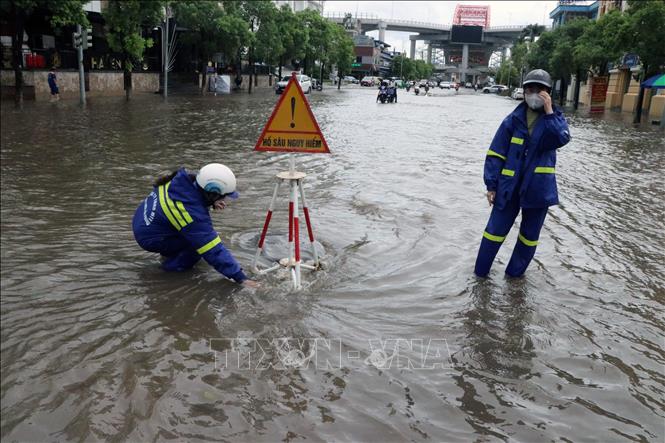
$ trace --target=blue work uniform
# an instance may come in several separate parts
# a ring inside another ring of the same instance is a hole
[[[530,135],[527,124],[527,105],[523,102],[510,114],[504,119],[495,135],[487,154],[484,167],[484,181],[488,191],[496,191],[495,202],[481,242],[475,265],[475,273],[480,276],[486,276],[499,249],[510,230],[518,213],[522,209],[522,218],[518,240],[505,273],[516,277],[523,275],[535,253],[541,228],[546,216],[548,207],[559,203],[555,173],[556,159],[556,150],[569,142],[570,136],[567,123],[560,109],[555,108],[552,114],[542,113],[536,121]]]
[[[182,167],[171,181],[154,189],[136,210],[133,220],[133,230],[136,241],[146,251],[158,253],[165,257],[162,268],[168,271],[183,271],[191,268],[202,258],[223,275],[240,283],[247,279],[239,264],[228,250],[224,247],[218,234],[214,229],[203,192],[196,182],[195,176],[189,174]]]

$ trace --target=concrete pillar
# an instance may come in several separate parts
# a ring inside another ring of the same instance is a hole
[[[416,45],[416,40],[411,40],[410,43],[410,59],[414,60],[415,59]]]
[[[460,71],[460,82],[466,82],[466,73],[468,69],[469,49],[469,48],[468,44],[464,44],[463,47],[462,61],[462,65]]]
[[[427,57],[426,62],[428,63],[432,63],[432,49],[431,42],[429,42],[427,48]]]
[[[378,25],[379,33],[379,39],[380,41],[385,42],[385,32],[387,28],[387,23],[384,21],[379,21]]]

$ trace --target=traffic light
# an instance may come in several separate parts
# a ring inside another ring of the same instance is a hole
[[[92,28],[90,28],[82,30],[81,40],[83,47],[83,49],[91,48],[92,46]]]
[[[72,43],[74,47],[74,48],[79,49],[77,48],[81,47],[82,41],[82,37],[81,33],[75,32],[73,33],[72,34]]]

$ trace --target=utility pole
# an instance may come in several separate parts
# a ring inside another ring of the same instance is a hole
[[[169,56],[169,8],[167,4],[165,7],[165,25],[164,36],[165,34],[164,43],[164,75],[164,98],[167,98],[168,94],[168,70],[170,61]]]
[[[86,102],[85,83],[84,73],[83,58],[83,38],[82,29],[81,25],[77,25],[77,29],[74,40],[76,41],[79,40],[78,49],[77,47],[78,56],[79,76],[80,98],[80,104],[84,106]]]

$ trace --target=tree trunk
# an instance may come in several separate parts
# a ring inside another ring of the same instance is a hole
[[[251,94],[252,92],[253,81],[252,78],[254,71],[253,51],[254,51],[253,47],[251,47],[249,53],[249,61],[251,69],[250,70],[249,80],[248,89],[248,94]]]
[[[25,16],[23,11],[17,10],[13,1],[12,4],[12,9],[14,13],[15,20],[14,22],[15,26],[12,41],[12,51],[13,67],[15,75],[15,102],[18,107],[23,106],[23,87],[24,83],[23,76],[23,65],[22,50],[25,21]]]
[[[129,102],[132,88],[132,72],[128,68],[128,56],[125,54],[123,61],[123,69],[124,67],[123,75],[124,87],[126,95],[126,100]]]
[[[282,73],[283,57],[281,57],[279,58],[279,62],[278,77],[279,77],[277,81],[280,81],[282,77]]]
[[[578,109],[579,101],[580,88],[581,76],[581,72],[578,70],[576,73],[576,81],[574,93],[574,109],[576,110]]]
[[[565,102],[565,101],[566,81],[564,77],[561,77],[560,82],[561,80],[559,95],[559,106],[563,106]]]
[[[126,100],[129,101],[130,99],[132,87],[132,72],[125,69],[123,75],[125,94],[126,92]]]
[[[338,88],[336,89],[340,90],[341,89],[341,85],[343,76],[343,73],[341,69],[338,69],[337,80],[337,84]]]
[[[646,89],[641,86],[641,82],[646,78],[646,74],[649,66],[645,64],[643,68],[642,72],[640,76],[640,88],[637,103],[637,107],[636,112],[634,116],[633,123],[635,124],[640,123],[644,98],[645,90]]]

